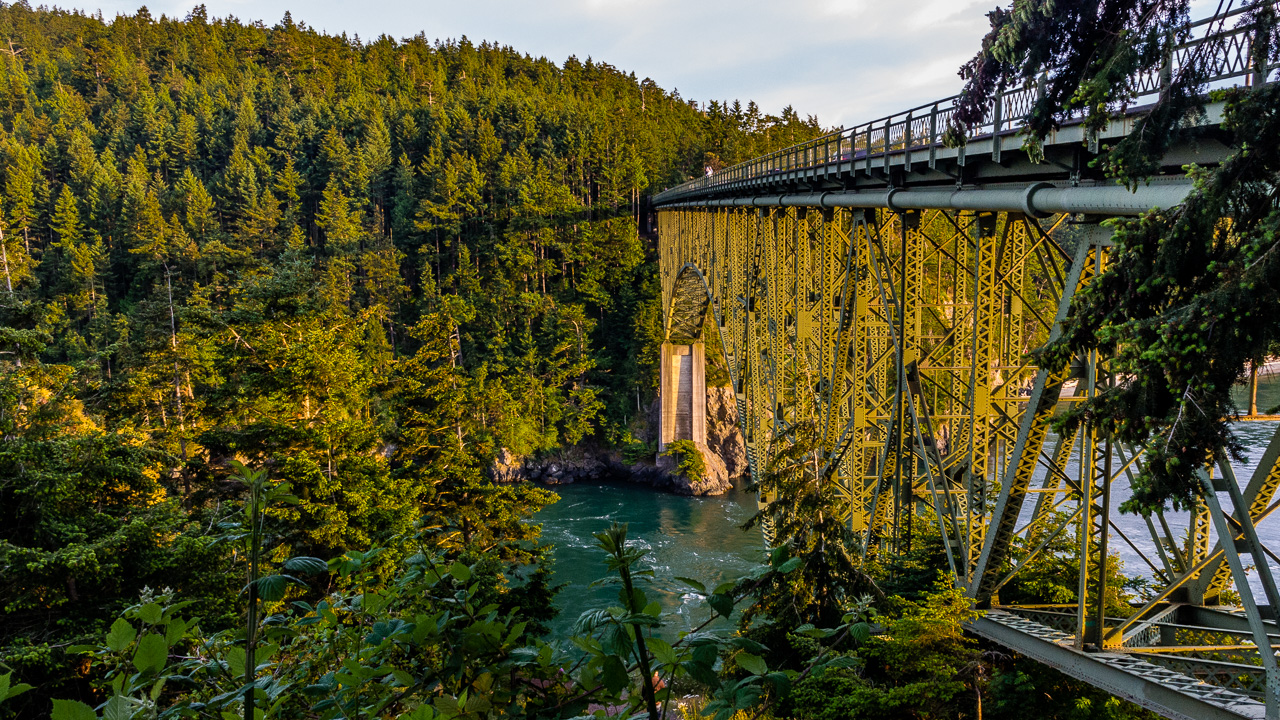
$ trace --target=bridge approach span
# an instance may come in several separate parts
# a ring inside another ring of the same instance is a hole
[[[1084,356],[1061,374],[1037,368],[1028,353],[1057,335],[1073,296],[1106,267],[1111,238],[1104,220],[1177,205],[1188,191],[1185,163],[1217,164],[1230,152],[1217,129],[1222,107],[1210,103],[1195,136],[1171,150],[1158,177],[1134,193],[1090,174],[1089,162],[1101,145],[1130,131],[1141,106],[1091,136],[1070,124],[1045,142],[1043,158],[1029,156],[1015,139],[1030,88],[1007,94],[993,106],[993,120],[957,148],[941,145],[941,131],[954,99],[835,134],[680,185],[656,196],[666,339],[663,388],[664,429],[664,442],[677,438],[705,377],[684,365],[703,356],[727,366],[753,473],[797,443],[817,453],[817,481],[829,484],[867,559],[938,537],[947,570],[987,612],[973,627],[979,635],[1173,718],[1280,718],[1280,679],[1274,651],[1280,640],[1273,610],[1280,604],[1269,561],[1277,556],[1259,540],[1255,527],[1280,506],[1280,429],[1274,434],[1259,466],[1248,475],[1225,460],[1204,476],[1205,497],[1192,512],[1152,515],[1141,534],[1119,527],[1116,510],[1142,454],[1109,440],[1088,425],[1065,437],[1051,431],[1053,415],[1117,382],[1103,358]],[[1249,65],[1249,37],[1220,18],[1196,24],[1196,44],[1221,63],[1215,83],[1250,85],[1274,80],[1274,70]],[[1154,585],[1137,607],[1118,602],[1115,553],[1123,545]],[[1066,603],[1037,594],[1053,555],[1081,557]]]

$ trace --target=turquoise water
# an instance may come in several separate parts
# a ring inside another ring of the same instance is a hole
[[[556,600],[562,612],[551,625],[553,638],[567,638],[576,619],[586,609],[618,604],[616,586],[591,587],[591,583],[606,574],[602,551],[596,548],[592,533],[603,531],[614,521],[630,523],[630,540],[649,550],[648,566],[655,570],[656,580],[647,592],[673,614],[663,634],[672,638],[677,631],[691,628],[710,615],[704,604],[673,577],[682,576],[698,579],[709,587],[752,571],[764,558],[763,540],[759,531],[742,531],[740,527],[755,511],[754,495],[738,491],[719,498],[689,498],[655,491],[646,486],[621,483],[598,485],[566,485],[553,488],[562,498],[533,518],[543,525],[543,541],[555,545],[555,582],[567,584]],[[1155,547],[1140,517],[1119,514],[1115,522],[1136,547],[1129,546],[1118,537],[1112,541],[1129,574],[1151,576],[1151,572],[1139,552],[1155,559]],[[1277,427],[1273,421],[1237,425],[1236,431],[1245,448],[1246,462],[1236,464],[1240,484],[1246,484]],[[1280,380],[1273,375],[1260,382],[1258,404],[1263,413],[1280,403]],[[1259,524],[1260,539],[1270,548],[1280,548],[1280,514]],[[1187,514],[1171,512],[1166,515],[1173,527],[1186,529]],[[1130,491],[1122,478],[1115,484],[1116,503],[1128,497]],[[1034,502],[1025,504],[1021,524],[1029,520]],[[1077,458],[1073,457],[1067,471],[1073,475]],[[1237,390],[1237,402],[1243,402],[1243,389]],[[1272,565],[1273,572],[1280,577],[1280,565]],[[1251,585],[1258,583],[1254,572]]]
[[[614,521],[629,523],[629,541],[651,551],[646,565],[655,571],[656,580],[645,590],[651,599],[659,600],[667,613],[671,613],[664,635],[672,637],[680,630],[690,629],[710,615],[704,604],[690,593],[687,587],[671,578],[682,576],[704,581],[708,588],[750,572],[765,558],[761,532],[739,529],[755,512],[755,495],[737,491],[715,498],[696,498],[676,496],[642,486],[621,483],[596,485],[564,485],[553,488],[562,499],[533,517],[543,525],[542,541],[555,545],[555,582],[568,584],[556,598],[561,613],[551,625],[553,639],[567,638],[576,619],[586,609],[618,605],[617,586],[590,587],[594,581],[608,574],[593,534],[607,528]]]

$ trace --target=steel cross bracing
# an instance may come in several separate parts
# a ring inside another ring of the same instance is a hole
[[[863,556],[872,561],[926,532],[939,535],[957,583],[990,612],[973,627],[978,633],[1171,717],[1277,717],[1275,653],[1258,647],[1280,646],[1280,634],[1269,608],[1279,606],[1264,549],[1253,528],[1280,506],[1280,433],[1272,440],[1258,469],[1243,483],[1225,460],[1206,479],[1206,501],[1193,513],[1148,518],[1142,540],[1120,527],[1111,487],[1130,478],[1143,460],[1135,449],[1111,443],[1086,426],[1073,436],[1057,437],[1050,426],[1054,414],[1116,381],[1101,358],[1081,357],[1067,371],[1052,374],[1033,365],[1028,353],[1054,337],[1075,293],[1105,268],[1111,239],[1100,218],[1062,215],[1039,219],[1023,213],[802,207],[682,207],[658,211],[663,299],[669,339],[717,341],[730,375],[753,471],[811,428],[826,481],[832,483]],[[1075,603],[1055,604],[1037,596],[1023,575],[1040,558],[1068,547],[1081,558]],[[1119,605],[1114,587],[1116,548],[1123,543],[1134,549],[1154,583],[1149,602],[1137,608]],[[1262,597],[1256,599],[1244,574],[1246,565],[1264,579]]]
[[[1132,194],[1089,173],[1100,143],[1129,133],[1141,108],[1185,62],[1204,61],[1217,86],[1268,83],[1277,69],[1253,66],[1249,32],[1229,27],[1242,9],[1196,23],[1161,73],[1135,80],[1134,110],[1091,136],[1071,122],[1045,140],[1042,159],[1021,152],[1014,137],[1038,88],[1017,89],[996,101],[989,122],[954,148],[941,143],[954,98],[845,130],[686,183],[656,196],[666,339],[679,342],[702,339],[709,328],[729,369],[752,473],[792,443],[812,445],[866,560],[907,546],[922,532],[938,533],[954,578],[987,612],[972,629],[998,643],[1172,718],[1280,717],[1278,595],[1267,559],[1280,560],[1260,542],[1255,527],[1280,507],[1280,429],[1244,485],[1226,460],[1204,475],[1205,498],[1189,513],[1144,517],[1145,539],[1119,527],[1112,485],[1130,480],[1143,459],[1135,449],[1105,440],[1089,425],[1061,438],[1050,429],[1054,414],[1116,382],[1102,357],[1081,357],[1066,371],[1052,374],[1033,365],[1027,354],[1055,336],[1075,293],[1105,268],[1111,239],[1101,220],[1179,203],[1186,191],[1184,164],[1213,165],[1230,152],[1215,132],[1222,105],[1209,103],[1198,139],[1171,149],[1155,182]],[[1025,575],[1054,552],[1079,557],[1074,602],[1055,604],[1037,596]],[[1136,553],[1155,585],[1140,608],[1121,605],[1112,586],[1118,545]],[[1247,582],[1246,566],[1260,579],[1261,598]]]

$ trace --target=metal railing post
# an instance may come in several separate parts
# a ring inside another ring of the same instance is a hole
[[[928,166],[931,170],[936,169],[936,154],[938,137],[937,136],[937,103],[932,106],[930,113],[929,128],[929,153]]]
[[[870,176],[872,173],[872,161],[871,142],[870,138],[872,125],[868,124],[866,127],[865,136],[864,162],[866,175]]]
[[[913,112],[908,112],[906,117],[903,140],[904,150],[904,171],[909,174],[912,170],[912,157],[911,153],[912,139],[912,132]]]
[[[889,169],[889,161],[890,139],[892,123],[892,118],[886,118],[883,133],[882,147],[883,147],[882,157],[883,161],[883,169],[887,175]]]
[[[1002,123],[1004,93],[998,92],[996,97],[993,112],[992,147],[992,161],[996,163],[1001,163],[1001,139],[1000,134]]]

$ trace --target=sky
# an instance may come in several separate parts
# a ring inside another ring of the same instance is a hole
[[[986,12],[1005,0],[513,0],[203,0],[210,15],[276,24],[288,9],[295,20],[332,34],[348,33],[369,40],[384,34],[400,39],[424,33],[430,40],[467,37],[474,42],[493,41],[560,64],[571,55],[607,63],[694,100],[755,100],[764,112],[776,114],[788,104],[803,116],[816,115],[824,127],[851,126],[954,94],[961,88],[957,69],[977,51],[987,28]],[[136,12],[139,0],[72,0],[67,5],[110,17]],[[185,17],[196,0],[151,0],[147,5],[153,15]],[[1194,0],[1195,7],[1213,0]]]

